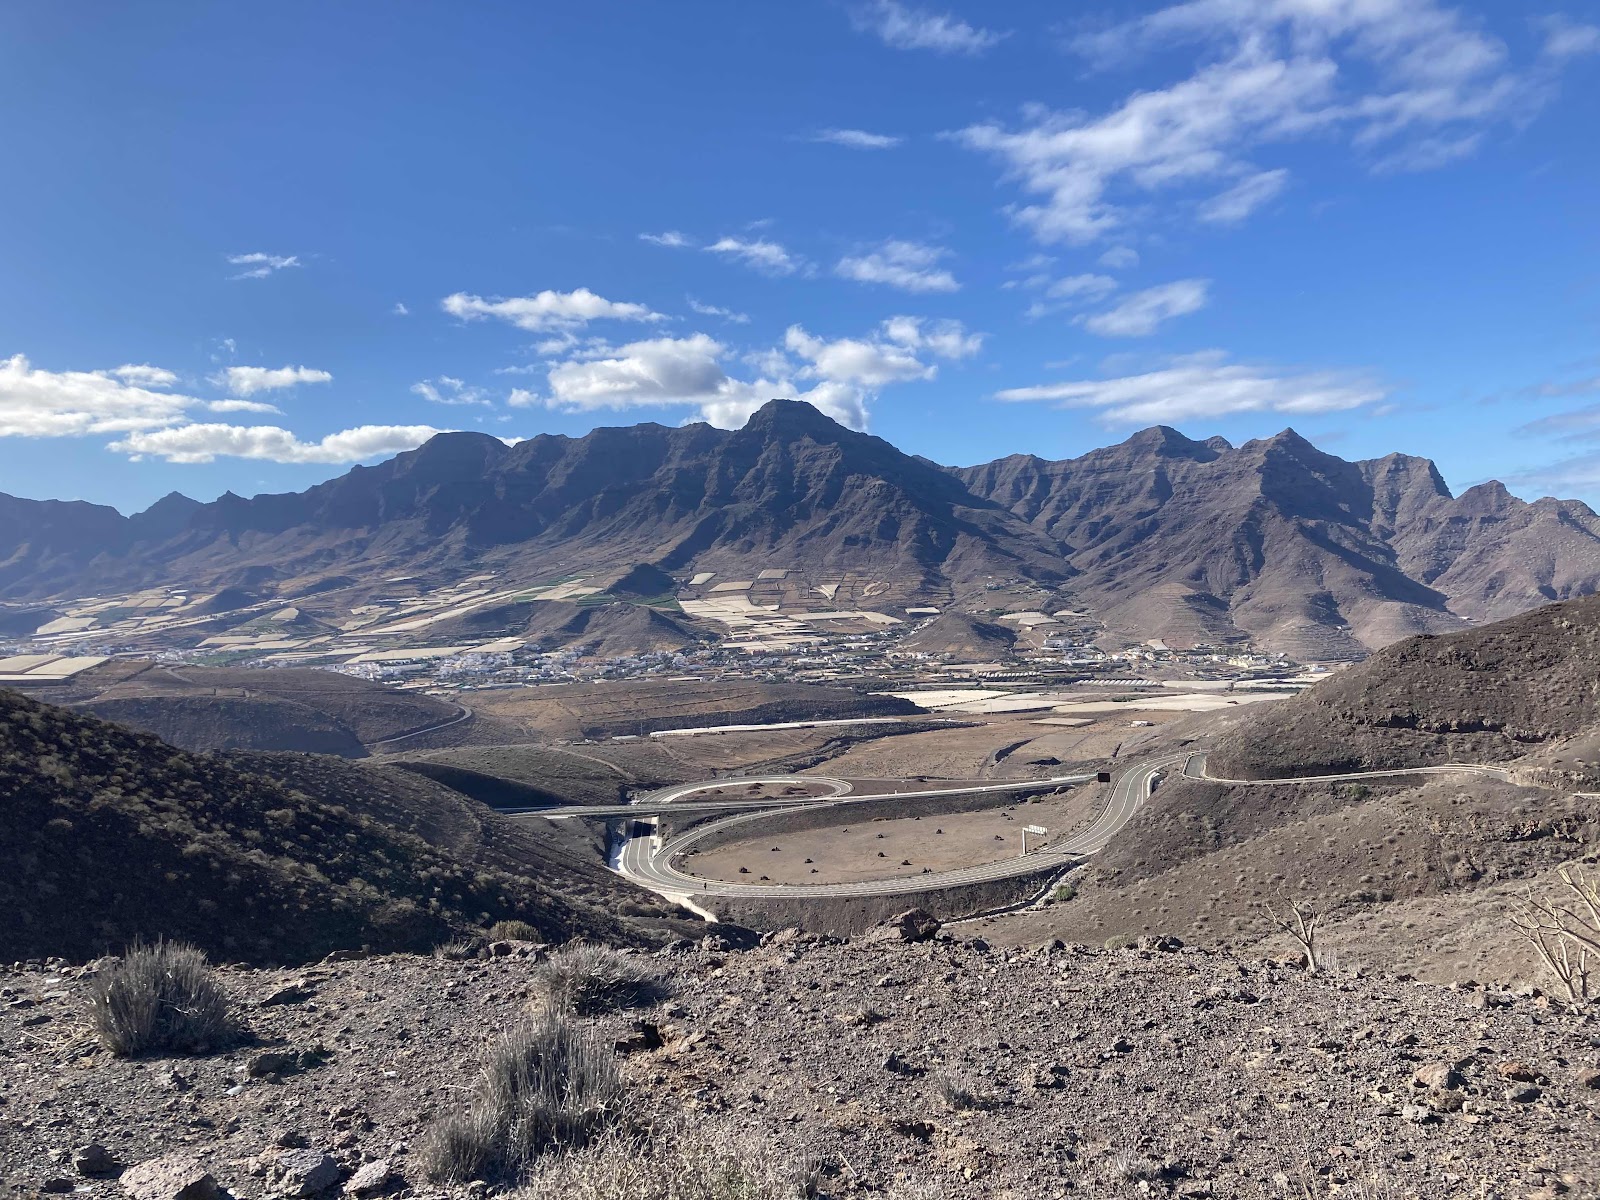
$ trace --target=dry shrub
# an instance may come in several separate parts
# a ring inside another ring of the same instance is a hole
[[[940,1097],[951,1111],[984,1111],[999,1107],[996,1099],[977,1090],[949,1075],[940,1075],[936,1081]]]
[[[620,1008],[653,1003],[666,995],[664,980],[651,964],[607,947],[576,942],[558,950],[534,969],[531,984],[536,1001],[548,1007],[584,1015]]]
[[[512,919],[498,921],[489,928],[488,937],[491,941],[543,942],[545,938],[537,928],[525,921]]]
[[[188,944],[159,942],[152,946],[137,945],[93,981],[90,996],[92,1024],[102,1043],[115,1054],[127,1056],[164,1052],[171,1053],[206,1054],[226,1047],[238,1035],[226,992],[216,981],[202,951]]]
[[[785,1153],[770,1142],[726,1129],[692,1129],[681,1121],[648,1140],[617,1135],[608,1136],[580,1153],[556,1156],[541,1162],[517,1200],[802,1200],[815,1195],[819,1165],[810,1155]]]
[[[624,1116],[626,1091],[614,1056],[593,1034],[574,1025],[561,1014],[545,1010],[526,1020],[495,1043],[476,1082],[468,1110],[442,1121],[431,1130],[422,1148],[424,1168],[433,1180],[463,1182],[477,1179],[514,1177],[543,1152],[556,1148],[581,1148]]]

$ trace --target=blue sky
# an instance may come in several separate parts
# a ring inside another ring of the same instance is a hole
[[[647,420],[735,425],[770,395],[794,395],[936,461],[965,465],[1017,451],[1069,457],[1155,422],[1238,441],[1291,426],[1347,459],[1401,450],[1434,457],[1455,489],[1498,476],[1526,497],[1555,492],[1600,503],[1600,14],[1591,2],[1446,4],[1440,0],[1217,0],[926,5],[879,0],[421,4],[12,3],[0,10],[0,102],[9,172],[0,194],[0,491],[141,507],[173,488],[197,497],[298,489],[451,428],[515,438]]]

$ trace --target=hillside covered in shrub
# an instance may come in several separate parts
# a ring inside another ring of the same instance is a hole
[[[459,794],[412,774],[310,754],[193,754],[112,724],[0,690],[0,903],[8,918],[0,927],[0,960],[56,955],[81,959],[116,950],[137,939],[175,938],[195,943],[216,958],[260,962],[307,961],[336,949],[419,950],[504,918],[526,921],[552,942],[582,934],[614,942],[638,941],[642,931],[618,913],[655,914],[654,898],[629,886],[549,830],[507,822]]]

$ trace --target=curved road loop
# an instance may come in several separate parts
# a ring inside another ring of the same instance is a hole
[[[629,837],[618,860],[621,872],[644,886],[674,899],[700,897],[798,899],[906,894],[1034,874],[1100,849],[1134,814],[1150,796],[1159,773],[1188,759],[1187,752],[1156,759],[1121,775],[1104,810],[1082,830],[1031,853],[965,868],[894,879],[818,885],[766,885],[733,883],[688,875],[672,864],[699,841],[730,828],[762,819],[767,812],[743,813],[690,829],[658,845],[656,837]],[[1091,774],[977,787],[897,794],[901,797],[956,795],[1031,789],[1091,781]],[[839,807],[881,797],[861,797],[817,803],[808,807]]]
[[[550,817],[615,815],[646,817],[667,811],[698,812],[737,808],[737,813],[690,829],[664,841],[657,836],[625,836],[617,862],[620,873],[647,888],[676,901],[693,902],[696,898],[815,899],[909,894],[1041,873],[1053,866],[1065,870],[1075,859],[1098,852],[1130,821],[1150,797],[1163,774],[1175,767],[1186,778],[1242,786],[1328,783],[1432,774],[1467,773],[1510,781],[1510,771],[1498,767],[1462,764],[1264,780],[1234,780],[1209,775],[1204,752],[1184,751],[1161,756],[1126,771],[1115,780],[1106,807],[1084,827],[1054,843],[1023,855],[958,869],[899,878],[812,885],[748,884],[692,876],[673,865],[700,841],[741,825],[758,823],[775,809],[840,808],[896,794],[848,796],[848,782],[821,776],[784,776],[683,785],[650,795],[636,805],[602,809],[546,810],[538,815]],[[697,801],[681,799],[712,788],[756,782],[779,783],[796,781],[824,782],[841,789],[820,800]],[[1088,782],[1091,774],[972,787],[897,793],[906,798],[1023,790]]]

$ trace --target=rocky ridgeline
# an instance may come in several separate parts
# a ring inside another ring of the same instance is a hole
[[[1530,988],[1516,995],[1472,986],[1441,988],[1396,978],[1314,975],[1279,961],[1244,961],[1153,937],[1120,952],[1054,944],[1004,953],[914,914],[853,942],[784,931],[743,952],[714,937],[657,954],[672,995],[652,1008],[590,1020],[622,1057],[629,1086],[655,1112],[681,1111],[703,1129],[736,1128],[783,1147],[820,1156],[824,1195],[989,1196],[1520,1196],[1593,1195],[1600,1182],[1600,1036]],[[204,1058],[116,1059],[100,1048],[87,1021],[87,989],[98,965],[25,964],[0,973],[0,1173],[14,1195],[55,1192],[143,1200],[445,1194],[424,1179],[417,1151],[430,1124],[462,1106],[484,1047],[527,1009],[538,947],[501,942],[468,961],[402,956],[332,961],[295,972],[221,969],[248,1035],[233,1051]]]

